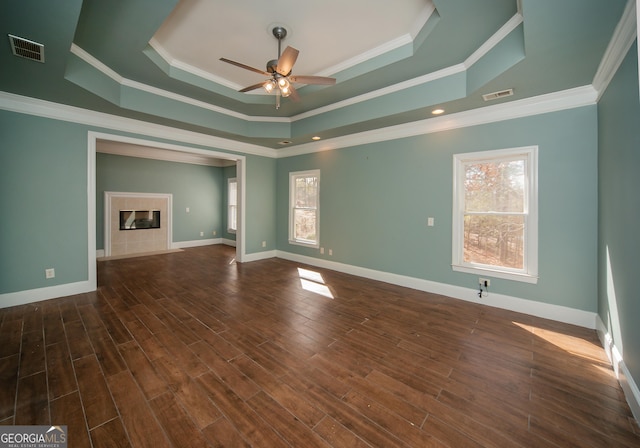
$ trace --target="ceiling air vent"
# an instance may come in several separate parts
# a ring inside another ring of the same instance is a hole
[[[508,89],[500,91],[482,95],[484,100],[485,101],[489,101],[505,97],[512,96],[514,93],[513,89]]]
[[[10,42],[12,51],[14,55],[39,62],[44,63],[44,45],[39,43],[35,42],[16,36],[10,34],[8,35]]]

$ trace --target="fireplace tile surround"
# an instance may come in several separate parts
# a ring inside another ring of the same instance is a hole
[[[170,211],[170,195],[134,193],[123,193],[105,192],[105,217],[108,217],[108,223],[105,221],[105,256],[119,256],[140,253],[163,251],[171,248],[169,229],[171,220]],[[125,230],[120,230],[120,210],[159,210],[161,218],[161,227],[157,229],[153,228],[135,231]]]

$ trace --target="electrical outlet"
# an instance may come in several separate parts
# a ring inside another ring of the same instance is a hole
[[[214,229],[212,233],[214,237],[215,236],[217,235],[217,231],[215,230]]]
[[[201,231],[200,234],[201,238],[202,237],[204,236],[204,232]]]
[[[321,247],[320,250],[320,254],[324,254],[325,252],[323,247]]]
[[[332,248],[331,250],[330,248],[328,252],[330,257],[331,255],[332,257],[333,253]]]
[[[50,279],[55,278],[55,269],[53,268],[47,268],[49,269],[45,269],[45,277],[46,279]]]
[[[428,217],[427,224],[429,226],[434,226],[434,218],[432,217]]]
[[[186,213],[190,213],[190,208],[188,207],[186,207]]]
[[[266,247],[267,244],[266,241],[262,241],[262,246],[263,248]]]
[[[488,288],[490,285],[490,279],[483,278],[479,278],[479,285],[483,287]]]

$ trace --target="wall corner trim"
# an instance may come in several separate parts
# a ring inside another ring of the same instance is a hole
[[[596,330],[605,351],[611,363],[616,376],[623,390],[626,399],[630,407],[631,411],[637,422],[640,422],[640,389],[629,371],[625,363],[622,355],[616,346],[609,331],[599,315],[598,314],[596,324]]]

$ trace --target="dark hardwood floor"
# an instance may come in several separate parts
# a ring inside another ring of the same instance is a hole
[[[235,265],[233,247],[209,246],[164,255],[98,262],[99,292],[0,310],[0,424],[68,425],[70,447],[203,447],[207,446],[304,447],[639,447],[640,432],[594,331],[275,259]]]

